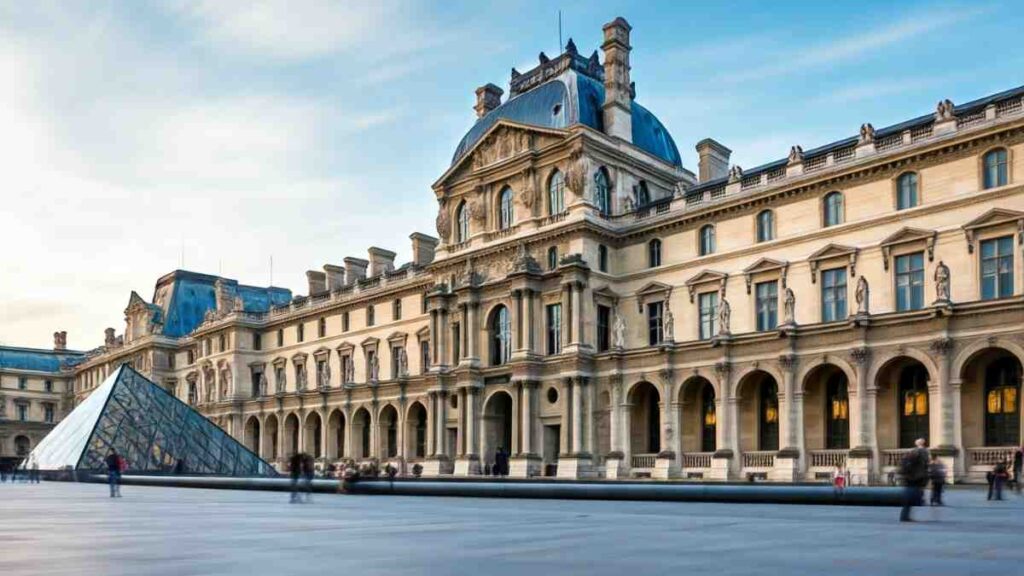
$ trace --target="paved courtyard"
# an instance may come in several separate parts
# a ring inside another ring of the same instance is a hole
[[[0,574],[195,575],[226,574],[429,574],[658,574],[662,573],[769,574],[1018,574],[1024,564],[1024,498],[989,504],[978,488],[963,488],[950,492],[946,510],[917,509],[918,523],[898,525],[894,508],[483,499],[315,495],[313,504],[290,505],[286,494],[126,486],[123,500],[110,500],[103,485],[45,483],[39,486],[0,484]]]

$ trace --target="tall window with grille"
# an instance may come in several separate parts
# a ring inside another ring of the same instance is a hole
[[[597,170],[594,175],[595,184],[594,195],[595,202],[599,211],[603,215],[609,215],[611,210],[610,193],[610,181],[606,171],[603,167]]]
[[[398,299],[393,300],[392,306],[393,318],[396,321],[402,319],[402,301],[399,297]]]
[[[420,341],[420,373],[425,374],[428,372],[431,364],[430,353],[430,343],[426,340]]]
[[[826,449],[849,449],[849,405],[847,380],[845,374],[837,371],[828,378],[826,385]]]
[[[610,349],[611,310],[610,306],[601,305],[597,305],[597,351],[602,352]]]
[[[701,227],[699,233],[699,254],[702,256],[712,254],[714,253],[716,248],[715,233],[715,227],[712,225],[706,225]]]
[[[342,312],[342,332],[348,332],[350,328],[350,316],[348,311]]]
[[[981,241],[981,299],[994,299],[1012,296],[1014,291],[1013,280],[1014,273],[1013,264],[1013,236],[1006,236],[997,238]]]
[[[456,212],[456,242],[460,243],[468,241],[469,237],[469,221],[470,219],[468,205],[464,202],[462,202]]]
[[[513,207],[513,194],[511,188],[506,187],[500,192],[499,205],[499,229],[504,230],[512,226],[514,216]]]
[[[757,317],[756,320],[757,330],[761,331],[774,330],[777,326],[778,290],[778,281],[758,282],[755,287],[755,300]]]
[[[367,326],[375,326],[375,308],[372,304],[366,307],[366,322]]]
[[[918,196],[918,175],[914,172],[909,172],[901,175],[897,180],[897,209],[900,210],[916,207],[919,203]]]
[[[564,210],[564,196],[565,182],[564,177],[560,171],[555,170],[551,176],[549,181],[548,192],[548,207],[550,215],[561,214]]]
[[[649,345],[653,346],[661,344],[664,339],[664,319],[663,315],[664,309],[664,302],[651,302],[647,304],[647,317],[649,341]]]
[[[837,191],[828,194],[824,197],[822,209],[823,211],[823,226],[828,227],[842,224],[844,220],[843,194]]]
[[[491,365],[498,365],[505,364],[510,360],[511,354],[511,328],[510,315],[508,309],[504,306],[498,306],[491,314],[490,328],[491,352]]]
[[[304,342],[304,324],[300,323],[296,327],[296,336],[298,342]]]
[[[920,310],[924,305],[924,258],[923,253],[919,252],[895,257],[895,273],[896,307],[897,311]]]
[[[660,239],[653,239],[648,244],[648,266],[653,268],[661,265],[662,261],[662,243]]]
[[[716,439],[717,419],[716,402],[714,389],[710,383],[705,382],[701,391],[701,452],[715,452],[717,443]]]
[[[1014,357],[1004,357],[994,361],[985,369],[985,446],[1020,446],[1020,413],[1019,398],[1021,382],[1021,365]]]
[[[916,440],[920,438],[928,439],[929,435],[928,407],[928,372],[922,364],[916,364],[901,369],[899,380],[899,448],[913,448]]]
[[[50,403],[46,403],[43,405],[44,413],[44,422],[49,423],[54,423],[54,405]]]
[[[558,265],[558,254],[557,247],[552,246],[548,248],[547,255],[547,264],[548,270],[555,270]]]
[[[560,303],[546,305],[546,349],[548,355],[560,354],[562,349],[562,308]]]
[[[756,232],[757,242],[766,242],[774,239],[774,213],[770,210],[763,210],[757,215],[756,224]]]
[[[1007,150],[1003,148],[999,148],[986,153],[983,159],[983,185],[985,189],[993,188],[1008,185],[1008,157]]]
[[[821,277],[821,288],[822,292],[821,299],[822,311],[821,316],[823,322],[831,322],[845,319],[847,315],[847,268],[837,268],[823,271]]]
[[[706,340],[713,338],[717,333],[717,292],[707,292],[698,295],[699,323],[699,339]]]
[[[602,244],[598,246],[598,268],[600,272],[608,272],[608,250],[606,246]]]
[[[278,329],[277,332],[277,338],[276,336],[277,343],[277,347],[283,347],[284,345],[284,333],[283,329]]]
[[[322,317],[318,319],[318,338],[322,338],[326,336],[327,327],[327,323],[326,318]]]

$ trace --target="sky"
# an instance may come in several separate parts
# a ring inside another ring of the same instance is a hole
[[[430,185],[446,170],[458,141],[474,121],[475,88],[490,81],[507,89],[511,67],[524,71],[536,65],[538,53],[559,54],[558,9],[562,11],[563,42],[571,36],[583,54],[600,47],[602,25],[621,15],[633,25],[631,64],[639,102],[658,115],[673,136],[690,171],[696,168],[695,142],[710,136],[733,150],[733,162],[747,168],[784,157],[792,144],[807,149],[852,135],[864,121],[880,127],[933,111],[937,100],[966,101],[1023,84],[1024,51],[1017,46],[1024,15],[1016,2],[703,2],[567,1],[561,2],[249,0],[81,1],[0,1],[0,344],[49,348],[54,330],[67,330],[69,348],[86,350],[101,343],[105,326],[124,330],[123,312],[132,289],[151,299],[157,278],[179,267],[233,278],[244,284],[281,286],[305,294],[305,272],[379,246],[397,251],[399,264],[411,259],[409,234],[416,230],[433,235],[436,204]]]

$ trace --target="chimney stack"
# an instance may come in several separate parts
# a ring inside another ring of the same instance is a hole
[[[604,41],[601,47],[604,54],[605,98],[603,105],[603,121],[605,133],[632,143],[632,126],[631,105],[632,101],[629,56],[631,50],[630,37],[631,27],[624,18],[619,17],[603,27]]]
[[[327,264],[323,266],[326,278],[328,291],[333,292],[343,287],[345,282],[345,268],[341,266]]]
[[[428,265],[434,260],[436,247],[439,243],[439,239],[419,232],[415,232],[410,235],[412,242],[413,265],[420,267]]]
[[[324,272],[310,270],[306,272],[308,287],[308,295],[311,296],[326,292],[327,288],[327,278]]]
[[[62,351],[66,350],[67,346],[67,340],[66,342],[67,332],[65,331],[54,332],[54,350],[58,351]]]
[[[698,170],[699,182],[704,182],[724,177],[728,174],[731,151],[720,143],[710,138],[705,138],[696,145],[696,149],[699,155]]]
[[[481,118],[501,104],[501,98],[503,94],[503,90],[492,83],[489,83],[476,89],[476,104],[474,107],[478,118]]]
[[[369,261],[369,273],[370,277],[374,277],[380,274],[394,270],[394,260],[397,253],[378,247],[371,247],[368,249]]]
[[[368,260],[352,257],[346,257],[344,260],[346,272],[345,283],[350,285],[366,278],[366,272],[368,264]]]

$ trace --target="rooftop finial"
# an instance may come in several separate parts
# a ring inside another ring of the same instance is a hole
[[[574,55],[578,54],[577,48],[571,36],[565,47],[565,52]]]

